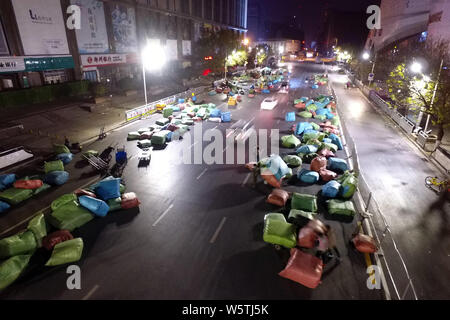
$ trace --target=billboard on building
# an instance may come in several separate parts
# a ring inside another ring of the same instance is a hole
[[[71,0],[71,4],[78,5],[81,10],[81,29],[76,29],[76,35],[79,51],[82,54],[97,53],[109,53],[109,46],[104,11],[104,7],[103,2],[96,0]]]
[[[12,0],[13,7],[17,22],[18,27],[24,50],[25,55],[43,55],[48,54],[52,55],[59,54],[69,54],[69,50],[67,40],[65,28],[65,22],[63,18],[60,0]]]
[[[5,35],[4,31],[3,26],[2,20],[0,18],[0,55],[9,55],[9,50]]]
[[[118,53],[124,53],[137,52],[138,48],[137,44],[135,12],[134,8],[125,5],[115,4],[111,4],[111,14],[113,31],[113,35],[116,51]]]
[[[167,60],[177,60],[178,56],[178,47],[177,45],[178,41],[176,40],[168,39],[166,42],[165,51],[167,56]]]

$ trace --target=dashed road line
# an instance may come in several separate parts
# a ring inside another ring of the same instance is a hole
[[[251,173],[248,173],[242,184],[242,186],[246,186],[245,185],[250,177],[251,175]]]
[[[198,180],[204,175],[204,172],[205,174],[208,169],[206,169],[208,168],[204,169],[200,175],[195,179]]]
[[[225,217],[224,216],[220,223],[217,229],[216,230],[216,231],[210,241],[210,244],[213,244],[216,240],[220,232],[223,227],[223,226],[225,223],[227,218]]]
[[[163,213],[155,222],[152,226],[155,227],[162,219],[173,207],[173,204],[171,204]]]
[[[99,287],[99,285],[95,285],[88,293],[87,295],[82,298],[82,300],[87,300],[96,292]]]

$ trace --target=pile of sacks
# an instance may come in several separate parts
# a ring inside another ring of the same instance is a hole
[[[53,147],[54,151],[56,155],[56,160],[61,160],[65,166],[66,165],[69,164],[73,159],[73,155],[70,151],[68,147],[66,145],[54,144]]]
[[[26,230],[15,235],[0,240],[0,286],[0,290],[4,289],[16,280],[26,269],[33,254],[38,250],[46,250],[52,252],[50,259],[46,262],[46,266],[56,266],[79,261],[82,255],[84,243],[82,238],[74,238],[72,232],[97,217],[104,217],[110,212],[138,207],[140,203],[134,192],[125,193],[125,186],[120,183],[120,179],[109,177],[85,189],[80,189],[70,194],[66,194],[54,200],[51,204],[52,213],[46,217],[42,214],[35,217],[30,221]],[[46,228],[50,225],[54,230]]]
[[[314,99],[311,99],[304,97],[294,100],[294,106],[297,110],[301,110],[298,112],[298,116],[308,119],[312,118],[317,119],[322,121],[327,120],[331,120],[337,118],[336,109],[335,111],[336,106],[334,100],[333,102],[333,97],[321,95]]]
[[[0,175],[0,213],[8,210],[12,205],[16,205],[42,192],[47,190],[53,186],[59,186],[65,184],[69,178],[69,173],[64,170],[64,164],[62,160],[54,160],[56,161],[45,162],[44,167],[45,175],[37,175],[27,176],[17,179],[16,174],[10,174]]]

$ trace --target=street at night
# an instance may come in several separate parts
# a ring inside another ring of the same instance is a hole
[[[450,4],[446,1],[413,1],[407,9],[396,7],[393,1],[347,1],[322,4],[287,0],[282,5],[253,0],[155,1],[42,0],[30,4],[31,25],[25,25],[27,1],[9,0],[0,4],[5,50],[0,66],[0,187],[0,300],[190,300],[214,305],[214,301],[243,301],[252,306],[268,301],[317,300],[448,300],[450,296],[449,186],[450,152],[450,89],[448,31],[440,30],[450,25]],[[54,41],[50,51],[30,39],[33,24],[42,30],[55,23],[63,40]],[[151,20],[167,11],[167,29]],[[419,11],[414,28],[407,25],[406,17]],[[96,34],[83,30],[93,18],[96,22]],[[58,6],[43,16],[41,9],[51,3]],[[176,308],[173,315],[201,314]],[[401,32],[392,27],[393,8]],[[372,5],[375,15],[371,25],[367,8]],[[76,25],[77,8],[81,8],[81,26]],[[381,26],[377,25],[377,9],[381,9]]]

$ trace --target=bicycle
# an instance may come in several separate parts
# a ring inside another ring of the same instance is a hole
[[[425,178],[425,183],[426,187],[427,187],[436,191],[436,186],[439,192],[443,192],[447,187],[447,181],[445,180],[441,180],[437,177],[433,177],[429,176]]]

